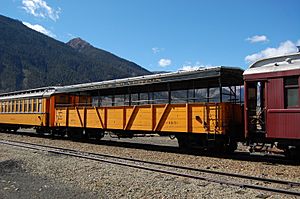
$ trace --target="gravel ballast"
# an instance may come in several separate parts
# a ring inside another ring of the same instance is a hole
[[[224,185],[198,180],[189,179],[181,177],[177,177],[165,174],[155,173],[143,170],[77,158],[37,151],[27,150],[9,146],[0,145],[0,198],[35,198],[30,196],[30,192],[33,196],[51,196],[47,198],[167,198],[296,198],[294,197]],[[264,162],[252,162],[233,159],[170,153],[164,152],[122,147],[118,146],[99,145],[95,144],[74,142],[67,140],[55,140],[44,138],[32,137],[8,134],[0,134],[0,139],[9,140],[13,140],[36,143],[73,149],[84,151],[118,156],[185,166],[196,168],[202,168],[256,176],[300,182],[300,170],[298,165],[289,165]],[[159,143],[168,143],[168,138],[154,137],[152,138],[135,138],[146,142],[150,140],[151,144],[156,141]],[[30,190],[27,195],[21,194],[24,189]],[[170,145],[174,145],[173,140]]]

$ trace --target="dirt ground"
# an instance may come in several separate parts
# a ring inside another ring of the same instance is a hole
[[[0,198],[5,199],[15,199],[20,198],[27,199],[42,198],[47,199],[62,198],[67,199],[71,198],[75,199],[83,198],[99,198],[89,191],[78,188],[70,187],[69,185],[56,182],[55,180],[49,178],[37,176],[32,174],[24,169],[23,161],[8,160],[4,160],[0,162]]]

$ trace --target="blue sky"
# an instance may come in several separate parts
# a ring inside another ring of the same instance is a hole
[[[151,71],[174,71],[182,69],[190,69],[199,67],[221,65],[247,68],[250,63],[260,58],[296,52],[296,46],[300,44],[300,0],[294,0],[156,0],[91,0],[87,1],[79,0],[1,0],[0,7],[0,14],[22,21],[26,25],[63,42],[67,41],[75,37],[80,37],[96,47],[109,51],[121,57],[132,61]]]

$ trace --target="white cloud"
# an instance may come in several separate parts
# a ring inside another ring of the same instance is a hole
[[[37,24],[34,25],[27,22],[23,22],[23,24],[32,29],[39,32],[54,38],[57,36],[54,34],[53,33],[42,26]]]
[[[279,47],[275,48],[268,48],[259,52],[245,57],[245,61],[248,63],[252,63],[260,59],[270,57],[284,55],[297,52],[298,50],[296,46],[297,44],[292,42],[288,40],[287,41],[280,43]]]
[[[300,46],[300,38],[296,43],[297,46]]]
[[[153,46],[152,51],[155,55],[156,54],[164,50],[164,48],[154,47]]]
[[[59,20],[59,15],[61,11],[60,7],[56,10],[52,8],[43,0],[22,0],[23,7],[22,7],[27,13],[31,14],[36,17],[40,17],[44,18],[48,17],[54,21],[56,21],[58,18]]]
[[[252,42],[251,43],[265,42],[269,41],[267,37],[268,36],[262,35],[256,35],[251,37],[250,37],[245,40]]]
[[[158,66],[165,67],[171,65],[171,60],[169,59],[160,59],[158,63],[160,65]]]

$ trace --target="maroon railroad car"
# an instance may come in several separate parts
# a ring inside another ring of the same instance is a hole
[[[300,53],[287,55],[260,60],[251,65],[244,73],[245,103],[245,132],[247,140],[252,144],[259,143],[267,143],[276,144],[278,148],[288,151],[292,149],[300,150],[300,102],[299,98],[300,94]]]

